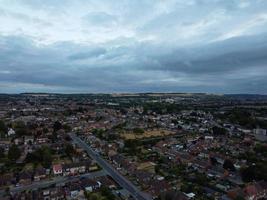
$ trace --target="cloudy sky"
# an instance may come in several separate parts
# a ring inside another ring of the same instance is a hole
[[[0,93],[39,92],[83,93],[95,92],[199,92],[222,93],[256,93],[267,94],[267,0],[261,0],[63,0],[0,0]]]

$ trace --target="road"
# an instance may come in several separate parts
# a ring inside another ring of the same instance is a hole
[[[127,179],[123,176],[115,169],[114,169],[112,165],[110,164],[105,160],[89,146],[86,142],[82,141],[79,137],[72,133],[69,134],[73,141],[75,142],[88,153],[90,157],[96,161],[115,181],[122,187],[128,191],[136,200],[151,200],[151,198],[146,195],[142,192],[133,184]]]
[[[16,193],[28,190],[35,190],[48,187],[53,185],[56,184],[64,184],[72,181],[76,181],[83,177],[90,178],[95,178],[107,175],[105,171],[103,170],[99,171],[98,171],[75,176],[65,177],[61,176],[53,178],[55,179],[49,180],[45,180],[37,182],[33,182],[33,183],[29,185],[25,185],[17,187],[10,188],[10,192],[12,193]],[[0,196],[2,196],[6,193],[5,192],[4,190],[0,190]]]

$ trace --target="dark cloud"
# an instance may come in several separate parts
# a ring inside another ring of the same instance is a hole
[[[150,66],[149,69],[162,70],[178,71],[179,72],[199,74],[220,73],[226,73],[237,70],[251,67],[260,66],[266,68],[267,66],[267,34],[255,36],[230,39],[223,42],[214,43],[209,45],[204,45],[200,47],[186,50],[182,49],[174,50],[171,54],[160,57],[155,57],[151,58],[158,61],[159,65],[154,66]]]
[[[129,91],[133,92],[142,91],[190,91],[199,92],[203,91],[224,92],[261,92],[267,88],[258,86],[266,82],[266,75],[265,71],[267,62],[266,47],[264,40],[259,36],[257,40],[253,43],[249,37],[243,38],[239,38],[200,47],[186,51],[176,49],[171,53],[160,57],[157,52],[161,47],[153,45],[140,43],[139,45],[122,48],[117,48],[107,51],[102,48],[93,48],[67,43],[48,46],[46,48],[35,46],[30,40],[16,37],[9,37],[1,38],[0,59],[1,57],[0,69],[9,73],[0,73],[0,79],[4,82],[22,83],[36,85],[42,85],[53,88],[58,91],[58,87],[70,88],[72,91],[97,92],[108,92]],[[76,60],[91,58],[93,59],[100,55],[104,55],[102,60],[86,63],[76,63]],[[242,49],[236,44],[240,44],[242,48],[246,43],[252,45],[253,48]],[[71,51],[64,51],[65,48],[70,50],[77,49],[83,49],[83,51],[75,54]],[[104,62],[110,60],[109,55],[115,55],[116,60],[113,62]],[[261,71],[264,73],[250,75],[254,68],[257,73]],[[234,73],[237,77],[228,77],[227,73]],[[234,48],[229,43],[235,44]],[[249,72],[245,70],[252,68]],[[152,48],[155,52],[151,52]]]
[[[14,0],[6,2],[0,0],[0,21],[2,25],[0,29],[0,92],[44,91],[55,92],[189,92],[246,93],[266,93],[267,78],[267,26],[266,1],[256,0],[252,2],[248,0],[218,0],[214,1],[204,0],[194,0],[154,1],[150,0],[138,1],[127,0],[121,1],[84,1],[80,0],[72,1],[49,0],[45,1],[37,0]]]

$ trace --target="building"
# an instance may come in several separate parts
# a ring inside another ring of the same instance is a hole
[[[60,164],[57,164],[53,165],[53,174],[56,175],[62,175],[63,171],[62,165]]]

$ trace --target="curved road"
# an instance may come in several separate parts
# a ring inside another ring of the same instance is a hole
[[[89,154],[89,156],[97,162],[113,179],[122,187],[130,192],[133,197],[137,200],[151,200],[151,198],[146,195],[142,192],[133,184],[123,176],[115,169],[114,170],[113,166],[106,161],[97,153],[85,142],[80,139],[79,137],[72,133],[69,134],[73,141],[74,141]]]

